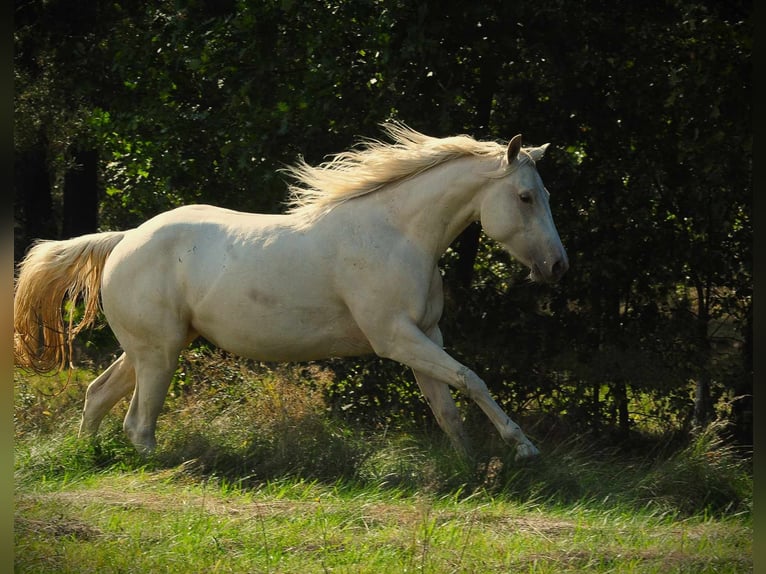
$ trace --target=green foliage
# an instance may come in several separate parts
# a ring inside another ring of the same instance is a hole
[[[659,442],[651,456],[630,456],[577,435],[557,443],[543,444],[544,457],[536,463],[517,465],[506,448],[489,439],[479,447],[476,465],[462,464],[441,437],[394,428],[384,434],[336,420],[300,369],[242,368],[217,352],[190,357],[190,362],[233,376],[213,393],[203,384],[180,385],[160,420],[159,452],[149,457],[139,456],[123,435],[119,417],[108,417],[95,441],[74,437],[80,404],[60,394],[44,412],[30,412],[15,443],[15,572],[214,571],[225,566],[231,571],[308,572],[347,568],[356,571],[513,571],[531,568],[547,572],[677,572],[744,572],[752,570],[751,473],[714,426],[685,447]],[[16,410],[22,412],[50,382],[18,374]],[[55,412],[57,426],[39,423]]]
[[[49,433],[71,424],[72,411],[81,404],[85,386],[92,373],[84,369],[76,369],[70,372],[64,372],[48,375],[40,375],[16,371],[13,378],[14,390],[14,419],[15,437],[19,439],[29,435],[34,436],[40,433]]]

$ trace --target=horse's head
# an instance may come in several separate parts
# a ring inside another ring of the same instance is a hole
[[[555,227],[549,205],[549,195],[536,169],[535,162],[543,157],[548,144],[534,148],[521,149],[521,135],[517,135],[509,143],[499,171],[491,176],[484,192],[480,207],[480,218],[484,231],[488,236],[501,243],[506,250],[531,270],[530,278],[535,281],[555,282],[559,280],[568,269],[568,258]]]

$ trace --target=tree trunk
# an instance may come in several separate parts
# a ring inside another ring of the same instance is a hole
[[[491,137],[490,124],[492,105],[497,87],[497,68],[494,60],[485,56],[481,61],[479,83],[476,94],[476,127],[477,137]],[[459,289],[469,289],[473,278],[473,269],[475,260],[478,253],[481,229],[480,224],[475,222],[470,225],[463,231],[454,244],[453,249],[457,252],[458,256],[455,274],[456,283]]]
[[[742,351],[743,371],[744,375],[734,387],[734,392],[737,399],[733,402],[732,409],[733,430],[735,438],[740,445],[753,445],[753,375],[754,371],[753,362],[753,310],[751,297],[747,310],[745,325],[743,330],[744,340]]]
[[[452,248],[457,252],[458,256],[455,268],[455,280],[456,286],[460,289],[469,289],[473,278],[473,269],[479,246],[481,227],[479,223],[472,223],[459,235]]]
[[[98,208],[99,194],[98,171],[98,153],[94,150],[76,150],[74,157],[74,166],[66,172],[64,179],[63,200],[63,213],[62,236],[68,238],[90,233],[96,232],[98,228]]]
[[[15,161],[14,172],[14,191],[16,196],[15,223],[16,227],[14,235],[14,258],[19,261],[32,241],[36,239],[52,239],[57,237],[57,227],[53,213],[51,181],[48,169],[45,145],[18,154]]]
[[[592,409],[590,422],[591,428],[599,433],[603,426],[602,423],[602,406],[600,397],[601,391],[601,384],[600,379],[596,376],[596,380],[592,381],[592,386],[591,409]]]
[[[620,380],[612,383],[612,394],[615,402],[616,412],[616,422],[619,435],[624,438],[628,435],[630,428],[629,405],[628,403],[627,388],[625,381]]]
[[[699,362],[700,367],[695,386],[694,411],[694,424],[700,427],[705,427],[710,420],[713,411],[710,390],[710,343],[708,335],[708,329],[710,320],[709,303],[709,289],[705,289],[698,281],[696,285],[697,299],[697,331]]]
[[[710,415],[712,408],[710,394],[710,383],[708,371],[702,371],[698,377],[695,386],[694,413],[694,422],[697,427],[705,427],[710,420]]]

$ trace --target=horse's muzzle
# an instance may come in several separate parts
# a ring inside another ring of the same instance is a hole
[[[538,282],[554,283],[559,281],[567,271],[569,267],[568,259],[565,254],[562,258],[556,259],[553,263],[549,265],[544,261],[542,266],[534,264],[531,269],[530,277],[533,281]]]

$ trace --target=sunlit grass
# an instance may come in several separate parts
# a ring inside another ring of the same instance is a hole
[[[214,481],[186,483],[172,471],[145,473],[110,473],[60,488],[26,492],[17,496],[17,572],[32,571],[44,564],[56,564],[59,572],[134,572],[138,571],[313,572],[336,571],[361,572],[500,572],[515,571],[550,572],[747,572],[750,564],[751,534],[748,523],[737,518],[715,519],[698,516],[680,520],[655,512],[603,508],[588,502],[562,506],[520,502],[484,495],[460,500],[363,487],[327,485],[296,480],[281,481],[250,490],[222,487]]]

